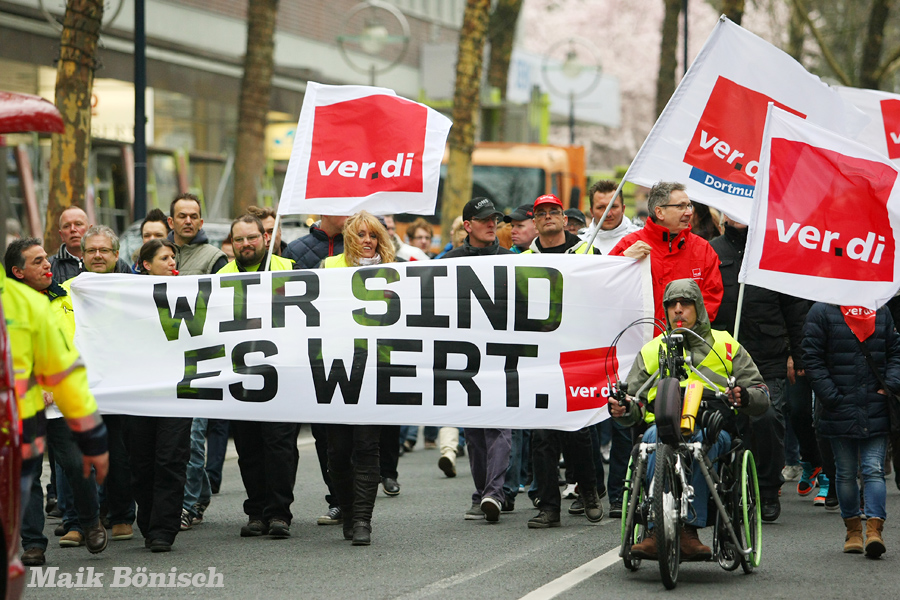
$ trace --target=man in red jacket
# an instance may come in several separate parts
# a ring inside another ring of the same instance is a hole
[[[651,190],[648,197],[648,209],[650,216],[643,228],[622,238],[611,251],[609,255],[623,255],[640,259],[650,255],[656,317],[664,322],[666,317],[662,309],[662,298],[666,285],[673,280],[689,278],[695,280],[701,289],[703,300],[711,321],[715,319],[723,296],[723,286],[720,273],[718,256],[707,241],[690,232],[690,221],[693,214],[693,207],[683,184],[671,182],[658,182]]]

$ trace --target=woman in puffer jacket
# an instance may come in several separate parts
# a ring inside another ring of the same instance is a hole
[[[889,392],[900,393],[900,339],[889,311],[883,307],[875,311],[863,308],[816,303],[809,311],[804,329],[803,350],[807,373],[816,396],[816,425],[819,435],[829,439],[835,455],[837,494],[846,529],[844,553],[864,553],[871,558],[878,558],[886,551],[882,533],[886,510],[886,489],[884,471],[885,454],[890,430]],[[866,539],[863,543],[859,490],[856,477],[861,471],[867,513]]]

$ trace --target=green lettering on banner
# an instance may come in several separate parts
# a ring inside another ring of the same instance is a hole
[[[198,290],[193,311],[186,297],[180,297],[176,299],[174,312],[170,307],[167,294],[167,283],[158,283],[153,286],[153,298],[158,310],[160,324],[168,341],[178,341],[182,320],[186,325],[191,337],[202,335],[205,323],[208,303],[211,293],[212,286],[211,279],[199,279],[198,284]]]
[[[266,402],[274,398],[278,390],[278,372],[272,365],[257,365],[247,366],[246,361],[246,354],[262,353],[264,357],[276,355],[279,351],[273,342],[267,340],[244,341],[236,345],[232,352],[233,371],[238,374],[262,376],[263,382],[262,389],[247,389],[243,383],[233,383],[229,385],[229,391],[236,400],[247,402]]]
[[[516,290],[515,305],[515,331],[552,332],[560,326],[562,318],[563,284],[563,277],[561,271],[548,267],[532,267],[516,266],[515,271]],[[529,284],[531,280],[547,279],[550,288],[549,292],[548,315],[545,319],[533,319],[528,317],[530,304],[529,291]]]
[[[508,279],[506,267],[500,266],[494,266],[494,296],[493,301],[472,267],[464,265],[457,267],[458,328],[471,328],[472,307],[471,296],[475,298],[484,312],[494,330],[506,330],[507,326],[508,292]]]
[[[309,338],[308,343],[308,349],[310,365],[318,404],[330,404],[335,392],[336,387],[340,386],[342,396],[345,404],[358,404],[368,355],[368,340],[358,338],[354,340],[354,352],[351,368],[348,376],[342,359],[335,359],[326,377],[321,338]]]
[[[306,327],[318,327],[320,323],[320,313],[313,303],[319,296],[320,289],[318,276],[312,271],[296,271],[283,274],[272,274],[272,318],[273,328],[280,328],[285,327],[285,314],[287,306],[296,306],[306,315]],[[297,296],[286,296],[285,283],[294,281],[303,281],[306,285],[305,294]]]
[[[260,285],[260,275],[243,273],[236,275],[224,277],[220,280],[220,287],[225,288],[229,287],[233,288],[233,319],[229,321],[224,321],[219,324],[219,332],[241,331],[253,329],[262,329],[262,318],[247,319],[247,292],[250,285]]]
[[[352,276],[351,285],[352,292],[355,298],[368,302],[384,302],[386,306],[385,312],[380,314],[371,314],[364,308],[353,310],[352,314],[356,323],[365,326],[387,326],[395,324],[399,320],[401,312],[400,298],[392,290],[370,290],[366,288],[366,282],[371,279],[382,279],[389,283],[399,282],[400,276],[397,270],[389,267],[380,267],[357,270]]]
[[[191,386],[193,381],[206,378],[217,377],[222,371],[214,371],[199,373],[198,364],[202,361],[225,357],[225,349],[224,344],[210,347],[193,350],[185,351],[184,358],[185,362],[184,377],[177,386],[177,398],[208,400],[223,400],[222,388],[196,388]]]

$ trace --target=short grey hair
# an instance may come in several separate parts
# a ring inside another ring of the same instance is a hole
[[[114,252],[118,252],[120,247],[119,238],[112,229],[104,225],[96,225],[89,228],[84,235],[80,242],[82,253],[86,251],[86,242],[89,238],[100,235],[107,237],[110,241],[110,243]]]
[[[677,182],[657,182],[651,189],[648,195],[647,204],[650,217],[654,222],[656,221],[655,214],[655,208],[669,203],[670,196],[673,191],[686,191],[685,185]]]

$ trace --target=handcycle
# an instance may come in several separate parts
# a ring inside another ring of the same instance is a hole
[[[657,442],[640,441],[634,445],[624,484],[620,555],[626,568],[635,572],[643,561],[631,553],[631,548],[651,535],[656,536],[660,575],[666,589],[676,588],[681,560],[680,549],[680,534],[683,524],[690,520],[694,490],[690,483],[692,464],[702,473],[710,492],[710,503],[714,505],[715,523],[713,530],[712,560],[725,570],[733,571],[740,565],[746,574],[760,565],[762,548],[761,507],[755,462],[752,452],[745,446],[735,430],[730,446],[712,461],[707,454],[733,413],[727,395],[691,364],[690,356],[684,355],[684,336],[689,335],[708,342],[690,329],[678,327],[665,333],[660,349],[659,369],[633,396],[637,398],[656,381],[658,392],[654,401]],[[618,381],[610,386],[612,397],[622,404],[630,402],[622,383]],[[688,369],[700,379],[689,384],[683,401],[680,381],[688,378]],[[705,429],[704,441],[690,441],[691,433],[697,428]],[[650,485],[645,482],[651,455],[655,457],[655,466]],[[735,386],[734,378],[723,361],[727,375],[728,389]]]

